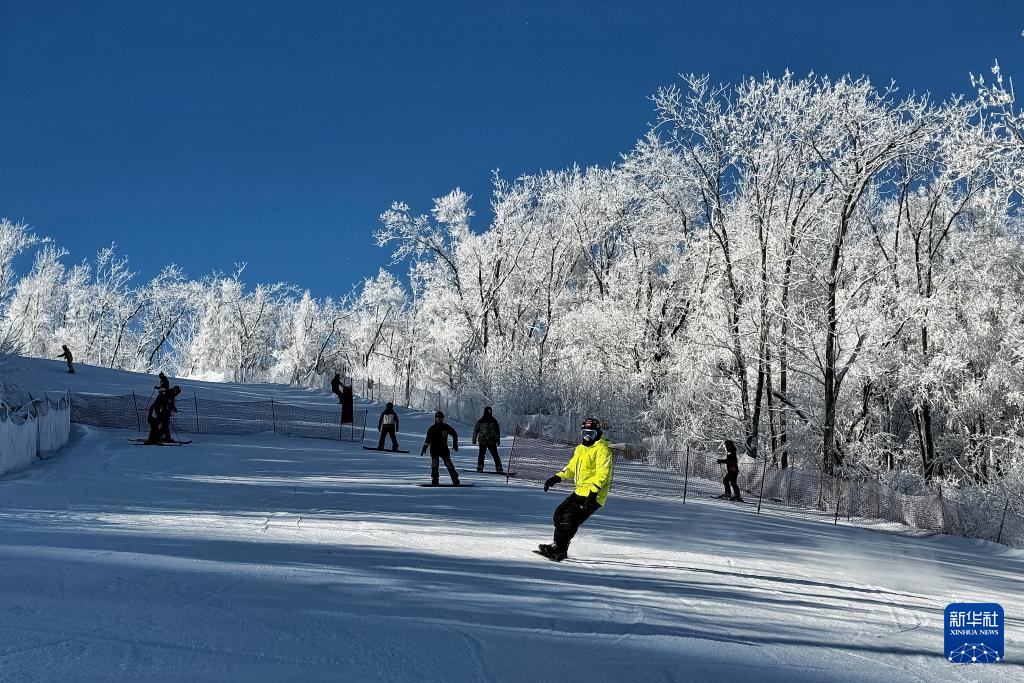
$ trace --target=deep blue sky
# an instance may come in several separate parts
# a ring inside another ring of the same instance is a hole
[[[408,202],[418,213],[429,210],[432,199],[459,185],[472,195],[478,230],[489,220],[490,171],[498,167],[506,178],[547,168],[612,163],[644,133],[653,113],[647,96],[681,72],[710,72],[716,82],[779,71],[868,74],[876,83],[895,79],[906,91],[970,92],[968,71],[986,71],[995,58],[1024,84],[1024,8],[1009,0],[931,1],[643,2],[362,1],[194,2],[0,0],[0,216],[24,220],[72,251],[74,262],[115,240],[144,279],[172,260],[196,277],[247,260],[246,281],[290,281],[311,289],[316,296],[341,294],[388,262],[389,253],[371,242],[378,216],[394,199]]]

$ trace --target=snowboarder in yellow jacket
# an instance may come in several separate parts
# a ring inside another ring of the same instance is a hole
[[[598,419],[588,418],[581,424],[581,444],[576,447],[567,466],[544,482],[544,491],[568,478],[574,478],[575,490],[555,510],[553,515],[554,537],[552,544],[540,544],[539,553],[557,562],[566,558],[569,544],[581,525],[606,502],[612,479],[612,455],[609,443],[603,436]]]

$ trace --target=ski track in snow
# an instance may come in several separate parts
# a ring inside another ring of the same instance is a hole
[[[1024,674],[1023,597],[1024,553],[981,541],[944,537],[901,537],[794,513],[757,515],[750,507],[700,499],[687,502],[616,497],[581,529],[567,562],[553,563],[530,552],[550,537],[550,513],[570,488],[545,495],[538,484],[475,474],[475,449],[465,448],[453,457],[474,488],[461,491],[415,487],[429,476],[429,460],[413,454],[385,457],[354,444],[280,437],[195,435],[194,444],[176,449],[136,447],[126,442],[134,433],[74,426],[72,443],[50,459],[0,480],[0,681],[147,679],[194,681],[254,680],[521,681],[749,680],[768,681],[1019,680]],[[997,665],[952,665],[942,657],[942,608],[954,601],[999,602],[1007,612],[1007,659]],[[194,383],[200,393],[242,400],[263,395],[308,405],[337,405],[328,393],[287,387]],[[99,392],[120,393],[150,387],[152,378],[82,366],[74,381]],[[56,390],[69,381],[57,362],[29,361],[17,381],[30,390]],[[431,416],[402,410],[402,444],[419,444]],[[467,442],[472,426],[455,424]]]

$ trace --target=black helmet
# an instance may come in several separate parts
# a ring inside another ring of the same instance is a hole
[[[584,442],[596,442],[603,434],[599,420],[592,418],[586,418],[581,425],[581,434]]]
[[[439,411],[436,411],[434,415],[435,419],[439,418],[443,419],[444,418],[444,414],[442,411],[438,410]]]

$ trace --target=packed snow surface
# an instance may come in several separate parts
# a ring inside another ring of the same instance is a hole
[[[828,523],[808,515],[755,514],[754,507],[707,500],[676,501],[615,496],[583,526],[565,563],[551,563],[530,551],[550,538],[550,513],[570,488],[567,482],[545,494],[538,485],[475,472],[476,449],[469,445],[470,425],[457,425],[463,446],[454,459],[470,489],[415,487],[429,478],[429,459],[417,455],[430,416],[401,411],[404,455],[364,451],[359,444],[277,437],[196,435],[188,447],[138,447],[127,442],[138,433],[73,426],[72,442],[56,456],[0,481],[0,680],[365,681],[792,681],[1022,680],[1024,655],[1024,553],[986,542],[939,536],[917,538]],[[1007,615],[1006,660],[994,665],[952,665],[943,658],[943,608],[956,601],[1001,603]],[[13,377],[29,391],[150,392],[153,378],[81,366],[74,377],[61,373],[62,363],[26,360]],[[327,406],[337,403],[330,394],[288,387],[191,383],[184,391],[211,398],[265,398]]]

